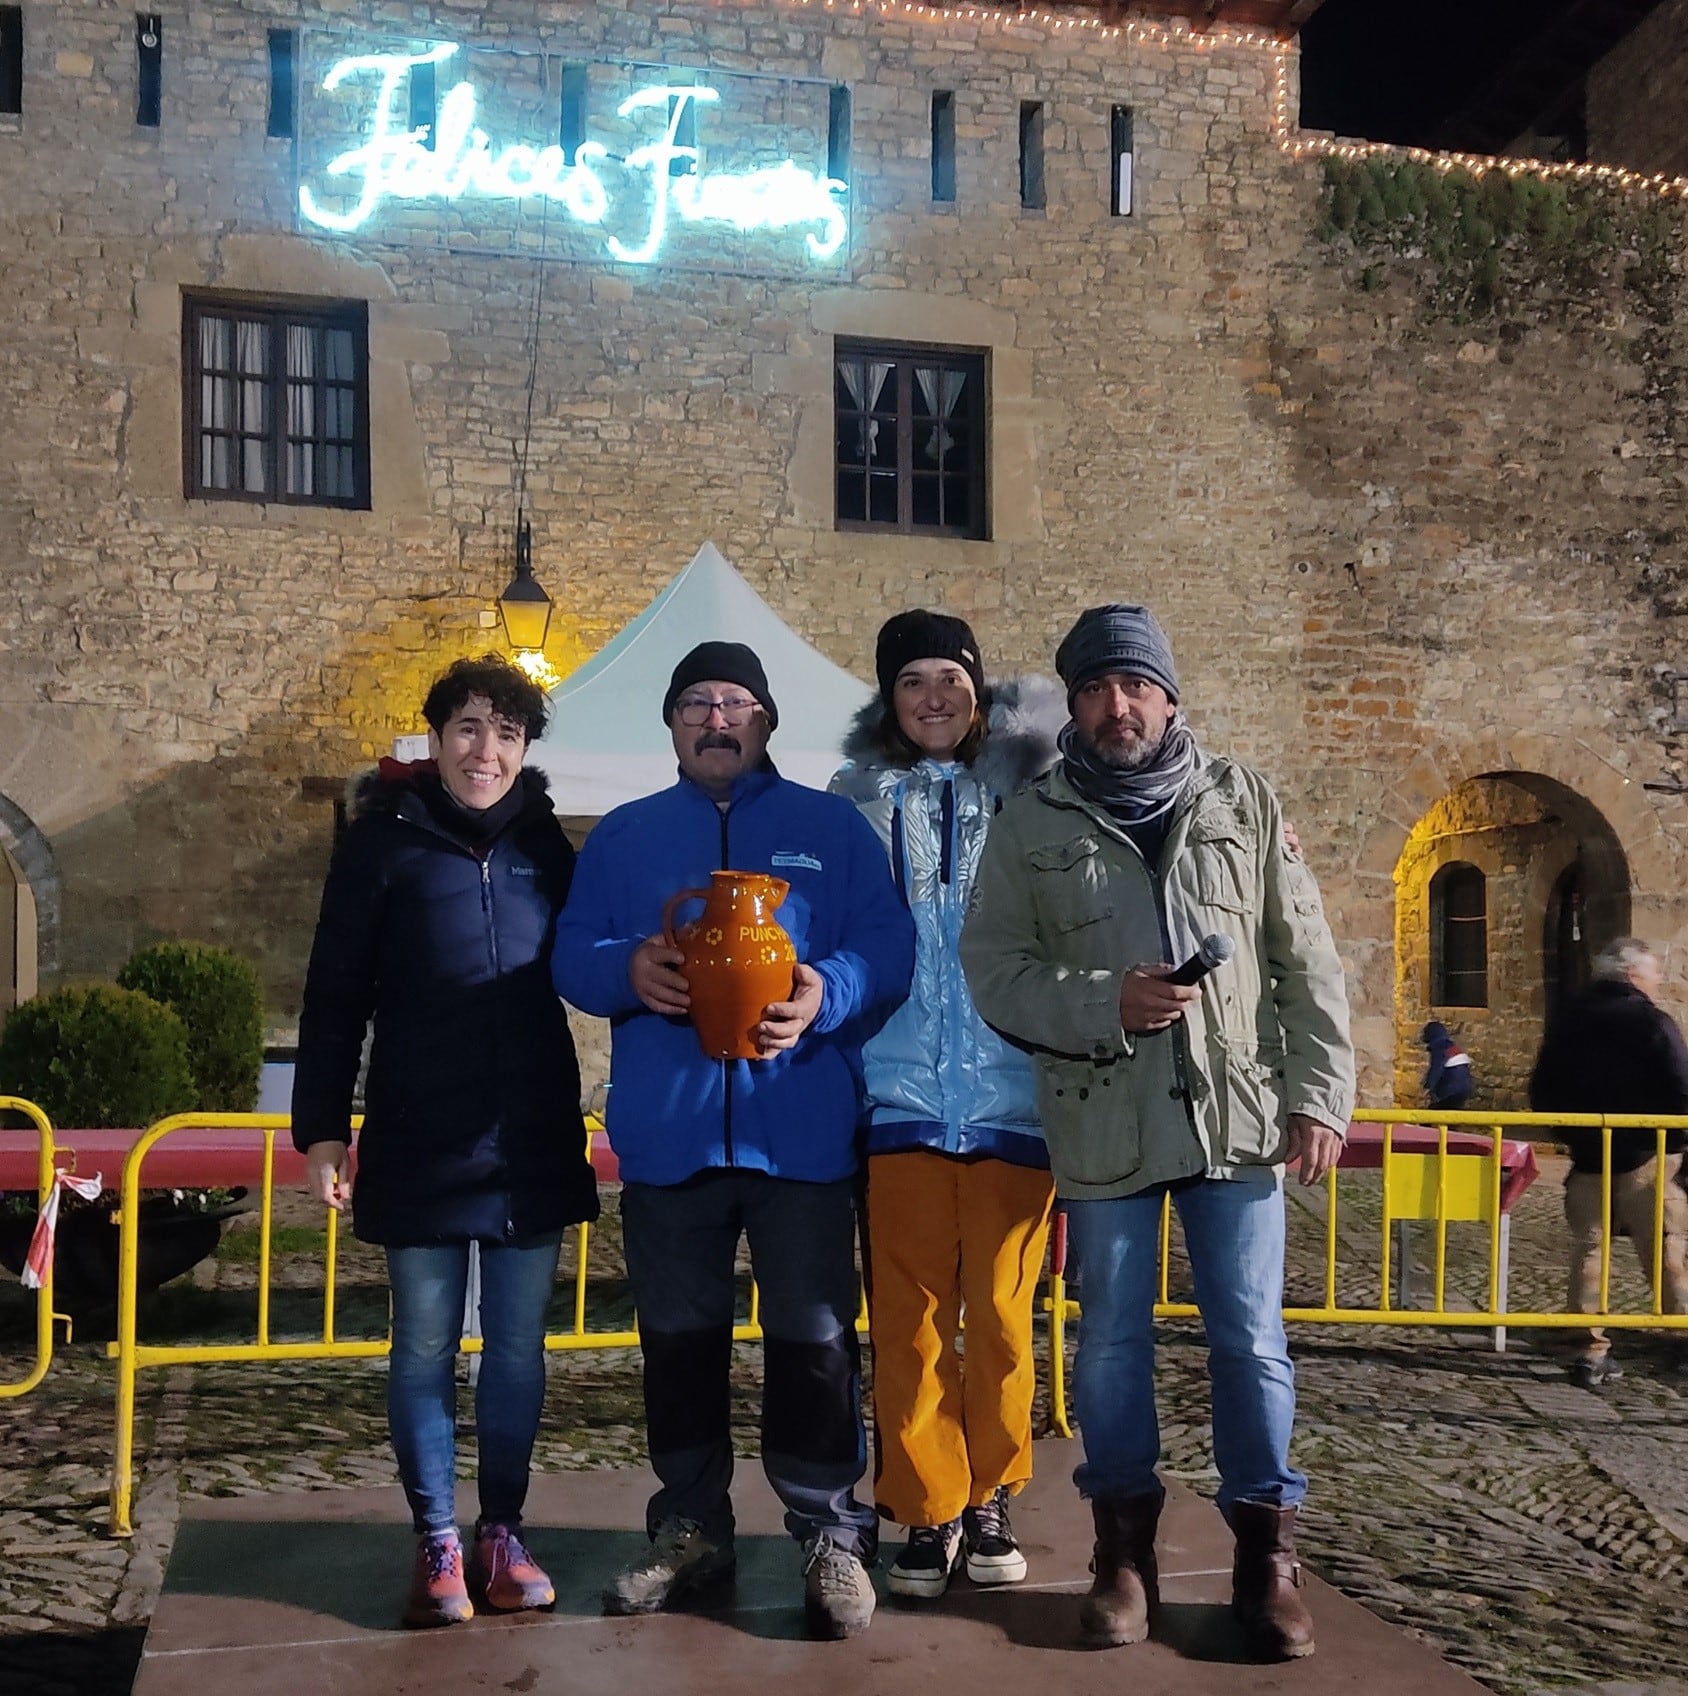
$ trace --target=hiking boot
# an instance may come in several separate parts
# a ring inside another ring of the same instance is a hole
[[[419,1537],[408,1600],[402,1622],[406,1628],[425,1628],[455,1624],[471,1619],[474,1613],[465,1582],[462,1545],[456,1533]]]
[[[1572,1367],[1570,1374],[1573,1382],[1580,1387],[1593,1391],[1603,1388],[1606,1384],[1620,1380],[1624,1375],[1623,1369],[1609,1354],[1598,1358],[1588,1357],[1579,1358]]]
[[[804,1558],[805,1588],[805,1614],[811,1635],[824,1640],[841,1640],[858,1634],[866,1628],[875,1612],[876,1598],[868,1568],[859,1556],[835,1543],[827,1532],[822,1532],[805,1545]]]
[[[1000,1485],[983,1504],[965,1509],[962,1518],[966,1573],[972,1582],[981,1586],[1009,1585],[1021,1582],[1026,1577],[1027,1563],[1013,1532],[1008,1513],[1009,1491]]]
[[[945,1524],[910,1528],[908,1542],[887,1574],[887,1588],[895,1595],[917,1598],[933,1598],[943,1595],[953,1574],[960,1565],[963,1533],[961,1520],[954,1520]]]
[[[478,1525],[468,1561],[468,1587],[474,1597],[493,1611],[505,1612],[549,1608],[555,1603],[555,1590],[547,1574],[538,1566],[513,1527],[503,1524]]]
[[[1313,1620],[1299,1594],[1302,1574],[1293,1539],[1297,1508],[1247,1500],[1233,1503],[1229,1516],[1236,1542],[1234,1561],[1232,1611],[1241,1624],[1251,1653],[1259,1660],[1272,1661],[1310,1656],[1315,1649]]]
[[[1095,1534],[1092,1563],[1093,1583],[1080,1608],[1080,1633],[1086,1646],[1104,1648],[1137,1643],[1148,1637],[1153,1612],[1158,1611],[1158,1569],[1153,1543],[1164,1496],[1158,1492],[1123,1498],[1094,1498],[1091,1503]]]
[[[638,1615],[664,1610],[686,1595],[732,1580],[736,1573],[736,1555],[731,1542],[717,1544],[706,1537],[699,1522],[674,1517],[656,1526],[649,1549],[624,1569],[601,1594],[606,1615]]]

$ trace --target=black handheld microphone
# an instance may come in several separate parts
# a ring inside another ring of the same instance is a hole
[[[1178,986],[1192,986],[1198,983],[1216,968],[1234,956],[1236,943],[1224,933],[1213,933],[1204,938],[1195,953],[1182,963],[1163,981]]]

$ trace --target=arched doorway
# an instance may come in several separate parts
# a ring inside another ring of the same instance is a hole
[[[1419,1034],[1427,1020],[1441,1020],[1472,1055],[1480,1105],[1502,1109],[1521,1106],[1545,1019],[1558,1002],[1587,982],[1588,963],[1602,945],[1629,930],[1631,906],[1629,864],[1612,826],[1590,801],[1556,780],[1537,773],[1507,771],[1471,778],[1436,802],[1411,830],[1395,870],[1395,968],[1396,1100],[1417,1102],[1424,1057]]]
[[[0,844],[0,1021],[17,1004],[32,997],[38,989],[38,932],[36,904],[30,884],[10,852]]]
[[[60,879],[53,849],[27,813],[8,797],[0,793],[0,1020],[16,1004],[35,995],[43,980],[50,984],[56,979],[59,963]]]

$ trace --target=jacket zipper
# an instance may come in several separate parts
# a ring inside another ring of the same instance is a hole
[[[496,930],[495,899],[492,878],[491,858],[496,844],[489,844],[485,854],[476,856],[479,862],[483,910],[495,993],[500,971],[500,960]],[[508,1178],[509,1164],[503,1117],[501,1112],[496,1122],[496,1136],[502,1161]],[[510,1238],[516,1234],[510,1199],[513,1192],[508,1180],[505,1188],[506,1204],[505,1237]]]
[[[1151,865],[1128,831],[1120,828],[1118,834],[1137,857],[1143,868],[1150,884],[1163,958],[1171,959],[1172,945],[1166,911],[1164,884],[1157,867]],[[1177,1092],[1183,1104],[1192,1129],[1196,1128],[1194,1101],[1190,1084],[1185,1049],[1188,1024],[1181,1018],[1166,1033],[1172,1041],[1174,1070]]]
[[[718,1062],[722,1069],[723,1089],[723,1146],[725,1166],[730,1168],[735,1165],[732,1116],[733,1098],[733,1061],[724,1059]],[[729,808],[719,810],[720,828],[720,857],[722,870],[730,869],[728,838],[728,825]]]
[[[939,909],[946,932],[948,927],[947,907],[954,901],[957,821],[956,793],[953,776],[946,775],[940,795],[940,875],[941,897]],[[951,1077],[961,1062],[960,1052],[962,1019],[959,1003],[954,996],[941,997],[944,1013],[945,1035],[945,1062]],[[949,1099],[948,1122],[946,1126],[946,1147],[951,1153],[960,1150],[960,1102],[947,1087],[948,1079],[940,1076],[940,1088]]]
[[[497,848],[497,839],[488,844],[484,854],[467,847],[430,823],[408,817],[401,811],[397,816],[403,822],[433,834],[455,850],[467,854],[477,862],[480,876],[481,900],[489,960],[495,985],[501,972],[496,930],[495,899],[493,887],[491,859]],[[496,1133],[500,1154],[508,1175],[509,1167],[505,1144],[503,1119],[501,1113],[496,1123]],[[505,1193],[507,1198],[505,1228],[505,1237],[515,1236],[515,1226],[508,1200],[512,1192],[507,1182]]]

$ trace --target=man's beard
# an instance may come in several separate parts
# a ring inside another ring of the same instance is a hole
[[[1091,747],[1098,761],[1116,770],[1137,771],[1151,763],[1164,741],[1166,730],[1164,725],[1151,741],[1145,732],[1130,741],[1115,740],[1105,744],[1095,740],[1091,740]]]

